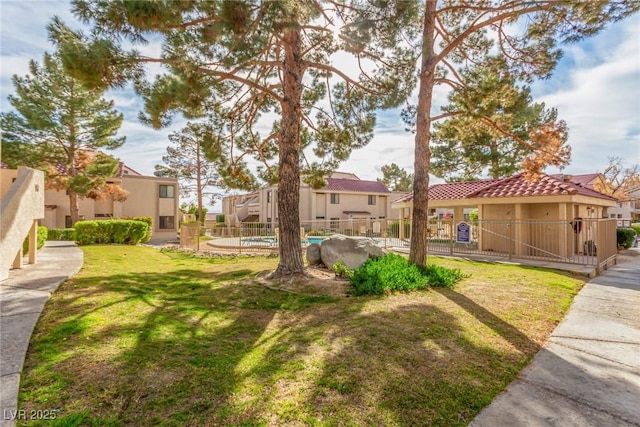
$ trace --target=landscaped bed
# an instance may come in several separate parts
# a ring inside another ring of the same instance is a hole
[[[429,261],[470,274],[452,289],[436,289],[379,296],[358,297],[324,293],[321,286],[300,286],[301,292],[289,292],[266,286],[265,279],[255,279],[256,273],[275,268],[275,258],[201,258],[182,253],[137,246],[86,246],[84,269],[53,294],[34,333],[24,370],[19,399],[20,410],[58,409],[59,425],[280,425],[465,425],[507,385],[539,349],[569,307],[572,297],[585,281],[563,273],[510,265],[489,264],[431,257]]]

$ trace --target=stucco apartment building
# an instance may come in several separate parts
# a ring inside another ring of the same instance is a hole
[[[80,219],[92,220],[149,216],[153,218],[152,239],[175,239],[177,235],[179,218],[179,191],[177,179],[165,177],[147,176],[141,174],[121,162],[117,172],[109,182],[118,184],[130,194],[125,202],[117,202],[109,198],[103,201],[97,201],[90,199],[78,199]],[[70,214],[69,197],[66,191],[60,191],[47,189],[44,196],[45,204],[45,212],[44,219],[40,220],[40,224],[48,228],[66,228],[70,226]],[[2,186],[9,185],[17,177],[17,171],[10,169],[2,169]]]
[[[354,173],[334,172],[330,177],[326,178],[327,185],[320,189],[314,189],[307,184],[301,183],[300,188],[300,222],[323,221],[336,221],[354,219],[386,219],[396,218],[399,210],[391,208],[391,202],[400,195],[405,193],[393,193],[383,184],[377,181],[360,180]],[[277,204],[278,190],[278,185],[269,185],[250,193],[225,197],[222,202],[223,213],[227,222],[232,224],[258,222],[276,225],[278,218]]]

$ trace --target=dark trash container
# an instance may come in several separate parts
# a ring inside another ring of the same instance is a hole
[[[584,248],[583,252],[585,255],[592,256],[596,256],[597,252],[597,246],[596,244],[593,240],[589,240],[584,242]]]

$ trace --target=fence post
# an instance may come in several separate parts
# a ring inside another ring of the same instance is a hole
[[[449,226],[449,249],[450,255],[453,255],[454,245],[454,236],[455,232],[454,227],[454,219],[450,219],[451,222]]]

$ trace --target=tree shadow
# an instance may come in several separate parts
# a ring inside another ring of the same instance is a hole
[[[45,402],[58,402],[62,416],[84,417],[84,424],[164,425],[465,425],[509,383],[538,348],[526,335],[463,294],[449,289],[374,297],[342,298],[294,294],[270,289],[245,279],[251,271],[241,267],[227,272],[212,272],[186,268],[165,273],[141,273],[77,278],[64,284],[45,312],[45,320],[33,338],[21,395],[21,408],[36,409]],[[448,300],[508,344],[501,347],[479,342],[457,313],[434,300]]]

